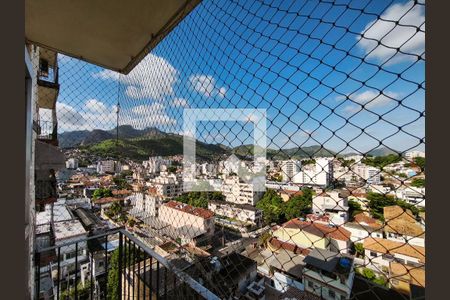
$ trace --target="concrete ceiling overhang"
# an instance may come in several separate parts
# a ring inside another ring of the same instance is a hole
[[[25,36],[27,41],[46,48],[125,74],[129,73],[145,56],[152,49],[202,0],[75,0],[25,0]]]

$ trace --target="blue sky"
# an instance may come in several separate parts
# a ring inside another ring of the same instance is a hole
[[[334,3],[311,1],[228,1],[213,0],[204,1],[163,40],[130,74],[126,76],[66,57],[60,56],[60,81],[62,86],[58,102],[59,127],[63,130],[103,128],[108,129],[115,127],[117,100],[121,104],[120,123],[140,128],[155,126],[166,131],[181,133],[183,122],[182,117],[184,108],[266,108],[268,120],[268,146],[272,148],[286,148],[319,144],[336,151],[367,151],[379,146],[378,140],[383,140],[383,144],[401,151],[413,148],[423,149],[420,139],[424,138],[425,84],[425,65],[424,42],[425,32],[424,5],[413,5],[413,1],[338,1]],[[222,143],[233,146],[251,143],[252,124],[213,122],[201,122],[197,130],[199,139],[210,143]]]

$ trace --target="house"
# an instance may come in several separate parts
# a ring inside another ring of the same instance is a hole
[[[383,224],[377,220],[371,217],[367,213],[364,212],[354,215],[354,221],[345,223],[343,227],[351,233],[350,239],[354,243],[362,243],[366,237],[370,237],[379,238],[383,238]]]
[[[392,289],[394,289],[399,292],[405,294],[409,296],[413,299],[418,299],[412,295],[415,289],[425,289],[425,267],[422,266],[418,267],[402,264],[394,261],[389,264],[389,283]]]
[[[386,238],[390,240],[401,242],[405,242],[409,244],[424,247],[425,245],[425,231],[423,226],[416,219],[416,218],[411,211],[407,209],[405,210],[399,206],[395,205],[393,206],[384,207],[384,215],[385,223],[384,230],[386,234]]]
[[[325,249],[336,252],[348,253],[351,243],[350,237],[351,233],[342,226],[335,226],[324,224],[319,222],[303,221],[297,218],[284,223],[281,227],[274,231],[273,236],[274,237],[281,242],[286,242],[303,249],[310,249],[314,248]],[[272,250],[276,251],[277,249],[273,245],[269,244]]]
[[[387,239],[377,238],[365,238],[363,245],[365,252],[365,265],[379,272],[387,270],[389,268],[389,264],[393,261],[413,266],[423,266],[425,263],[425,248],[420,246],[411,245],[407,243]]]
[[[354,267],[354,259],[350,256],[344,255],[322,249],[313,249],[304,259],[305,264],[302,277],[305,290],[319,296],[323,299],[330,300],[350,299],[355,274]]]
[[[319,215],[328,214],[330,217],[331,224],[337,225],[341,225],[348,221],[348,212],[349,208],[347,195],[344,194],[337,191],[330,192],[324,192],[314,197],[312,201],[312,210],[314,214]]]
[[[170,224],[170,228],[174,229],[173,238],[180,238],[182,243],[188,243],[201,236],[207,239],[211,238],[214,234],[214,213],[207,209],[195,207],[176,201],[170,201],[160,206],[158,213],[158,220],[164,224]],[[180,236],[176,236],[177,233]]]

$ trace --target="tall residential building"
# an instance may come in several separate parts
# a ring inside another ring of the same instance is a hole
[[[316,158],[315,163],[303,166],[302,171],[295,175],[292,181],[295,183],[309,185],[319,185],[324,187],[328,186],[332,183],[333,179],[333,166],[332,162],[328,159],[324,158]]]
[[[78,167],[78,160],[75,158],[69,158],[66,162],[66,168],[69,169],[77,169]]]
[[[97,173],[101,174],[108,173],[117,173],[121,172],[121,166],[120,162],[112,160],[106,160],[104,161],[99,161],[97,164]]]
[[[292,181],[295,176],[301,171],[301,162],[296,160],[288,160],[286,161],[282,161],[280,162],[282,173],[283,181],[286,182]]]
[[[252,183],[246,183],[240,181],[238,176],[232,176],[225,179],[221,187],[221,190],[227,202],[238,204],[249,204],[254,206],[263,196],[263,192],[259,191],[255,191]]]
[[[381,184],[381,171],[377,168],[360,163],[353,166],[352,170],[355,174],[356,179],[362,179],[367,182],[366,183],[374,185]]]
[[[149,174],[153,174],[157,173],[161,171],[163,166],[167,167],[171,164],[171,160],[163,158],[160,156],[157,156],[153,157],[149,157],[148,161],[143,161],[143,166],[147,171]]]

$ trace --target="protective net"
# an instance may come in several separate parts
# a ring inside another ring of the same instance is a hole
[[[32,45],[35,65],[41,78],[36,87],[36,107],[34,119],[38,143],[60,147],[64,154],[65,166],[56,169],[56,177],[41,167],[36,174],[37,229],[44,249],[66,240],[72,233],[93,236],[115,226],[124,226],[138,241],[165,259],[169,271],[172,266],[212,293],[188,292],[193,287],[173,274],[153,281],[142,275],[140,265],[154,266],[148,257],[132,255],[132,264],[127,266],[127,241],[114,235],[110,246],[107,241],[77,243],[68,254],[39,256],[43,271],[50,270],[49,280],[40,282],[40,291],[47,282],[54,297],[77,297],[70,287],[77,286],[90,299],[144,298],[138,283],[150,287],[147,293],[171,298],[217,297],[221,299],[410,299],[424,299],[425,275],[425,1],[229,1],[210,0],[200,2],[127,76]],[[127,279],[113,288],[112,263],[114,255],[123,257],[122,272]],[[97,273],[95,256],[105,251],[106,270]],[[64,276],[55,276],[55,265],[66,264]],[[125,245],[119,254],[119,241]],[[125,291],[132,284],[133,292]]]

